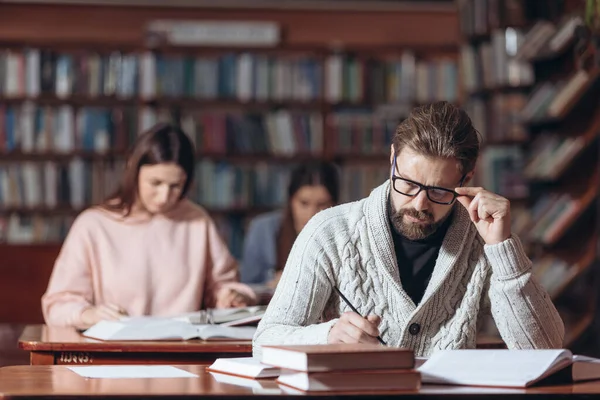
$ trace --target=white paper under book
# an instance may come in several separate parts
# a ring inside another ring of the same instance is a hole
[[[581,356],[574,356],[568,349],[557,350],[444,350],[436,352],[422,365],[418,369],[421,374],[423,383],[449,384],[479,386],[518,387],[525,387],[530,386],[567,368],[572,368],[568,372],[570,381],[577,381],[593,379],[600,379],[600,360]]]
[[[233,327],[218,325],[196,325],[181,321],[177,321],[172,319],[138,319],[140,320],[120,321],[101,321],[88,329],[82,333],[84,336],[96,339],[108,341],[180,340],[187,340],[197,338],[205,340],[222,340],[226,339],[235,340],[251,340],[256,330],[256,327]]]
[[[258,359],[251,357],[239,357],[237,358],[218,358],[208,369],[209,371],[255,379],[279,377],[281,369],[277,367],[272,366],[261,363]]]

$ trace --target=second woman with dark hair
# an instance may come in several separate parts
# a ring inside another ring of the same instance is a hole
[[[306,165],[300,165],[292,171],[288,188],[288,199],[287,206],[283,209],[260,215],[251,222],[245,239],[241,271],[241,281],[250,284],[268,284],[275,287],[296,237],[309,220],[320,211],[337,204],[339,195],[339,180],[337,170],[333,164],[325,162],[320,162]]]
[[[102,204],[82,212],[74,222],[58,257],[46,292],[42,298],[42,309],[46,324],[56,326],[69,326],[84,329],[102,320],[114,320],[124,315],[137,316],[145,315],[170,316],[212,307],[223,308],[254,303],[256,297],[250,288],[237,282],[237,264],[220,237],[212,220],[205,210],[186,199],[193,177],[195,162],[193,147],[188,137],[178,128],[164,124],[159,124],[139,137],[128,158],[122,181],[117,191]]]

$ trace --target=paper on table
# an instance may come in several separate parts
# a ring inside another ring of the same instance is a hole
[[[150,366],[137,365],[133,366],[91,366],[67,367],[67,368],[83,377],[90,378],[187,378],[198,377],[196,375],[181,369],[170,366]]]

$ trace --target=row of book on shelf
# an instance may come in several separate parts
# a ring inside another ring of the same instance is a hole
[[[551,182],[560,179],[580,154],[592,143],[596,143],[598,139],[598,131],[589,137],[583,136],[572,136],[564,137],[558,134],[540,134],[534,141],[527,153],[525,148],[519,145],[488,146],[483,150],[478,162],[476,178],[478,184],[493,192],[498,193],[512,199],[523,199],[529,195],[529,188],[531,181],[542,181]]]
[[[567,16],[559,26],[544,20],[538,22],[524,34],[522,29],[511,27],[493,30],[490,34],[490,40],[474,44],[465,44],[461,49],[461,75],[465,89],[472,93],[484,89],[491,89],[505,87],[526,87],[532,85],[535,79],[532,62],[543,57],[548,57],[552,54],[557,54],[564,50],[574,38],[575,28],[583,22],[579,16]]]
[[[549,57],[563,51],[573,39],[575,27],[583,22],[579,15],[563,15],[561,7],[564,2],[558,1],[547,1],[542,3],[513,0],[500,1],[494,0],[458,0],[461,33],[469,40],[475,43],[478,38],[491,36],[503,27],[524,27],[529,25],[528,14],[537,14],[537,20],[533,26],[529,28],[525,37],[519,45],[518,57],[527,60]],[[555,23],[556,15],[561,17]]]
[[[4,166],[0,170],[0,198],[5,209],[50,209],[63,206],[76,209],[90,202],[98,202],[112,190],[123,165],[99,162],[87,163],[76,160],[62,166],[52,162],[15,164]],[[260,204],[263,209],[280,206],[283,202],[285,183],[289,169],[263,165],[257,166],[254,171],[249,168],[205,161],[198,164],[197,173],[198,183],[192,190],[192,198],[200,198],[203,205],[218,208],[255,207]],[[591,204],[597,193],[593,191],[579,197],[563,194],[550,194],[540,197],[529,211],[514,206],[513,219],[514,231],[524,240],[552,244],[568,225]],[[75,215],[68,213],[62,216],[34,213],[5,215],[0,226],[1,239],[10,243],[58,242],[64,238]],[[371,167],[347,166],[342,174],[342,202],[365,196],[374,185],[384,181],[388,172],[386,167]],[[548,256],[541,260],[534,260],[534,267],[545,287],[553,291],[576,270],[565,261],[556,257]],[[219,230],[228,243],[234,255],[240,258],[247,215],[242,214],[236,215],[214,215]],[[272,182],[280,182],[275,186]]]
[[[17,151],[21,153],[67,153],[77,150],[101,153],[112,151],[123,151],[134,141],[138,134],[159,121],[171,121],[181,126],[191,139],[198,152],[209,154],[270,154],[288,156],[299,154],[321,155],[324,150],[324,122],[321,113],[278,110],[263,113],[255,112],[174,110],[148,107],[89,107],[75,108],[69,105],[55,106],[40,106],[30,101],[17,105],[0,105],[0,150],[6,152]],[[376,111],[355,109],[338,111],[327,115],[326,121],[331,148],[337,154],[386,154],[398,120],[385,117]]]
[[[34,161],[0,163],[0,207],[11,209],[17,208],[28,209],[42,208],[50,210],[60,207],[68,207],[78,210],[89,204],[95,204],[101,201],[115,189],[124,167],[124,160],[120,158],[109,161],[87,161],[76,157],[64,162],[52,161]],[[194,185],[189,194],[193,200],[209,208],[224,209],[259,207],[274,207],[284,204],[289,176],[294,164],[276,164],[265,162],[246,164],[236,164],[203,160],[196,164]],[[386,165],[340,166],[341,186],[341,198],[344,202],[354,200],[367,195],[372,188],[384,182],[389,171]]]
[[[464,45],[461,49],[461,76],[464,88],[470,93],[485,89],[512,86],[518,87],[531,85],[534,81],[534,71],[530,63],[516,57],[519,47],[523,42],[523,34],[521,30],[512,27],[501,30],[495,30],[491,35],[491,40],[482,42],[477,45]]]
[[[513,230],[518,234],[528,240],[550,245],[556,243],[576,221],[578,217],[585,213],[594,203],[598,195],[598,188],[592,185],[582,193],[573,194],[569,193],[551,192],[547,194],[540,196],[528,210],[515,210],[513,217],[514,223]]]
[[[241,101],[290,101],[307,102],[325,99],[329,102],[426,102],[436,100],[455,101],[458,97],[458,70],[455,59],[447,58],[432,60],[418,60],[411,51],[398,51],[382,59],[345,54],[330,54],[325,57],[303,53],[282,55],[226,52],[219,55],[180,55],[149,52],[129,53],[114,51],[104,55],[84,50],[72,53],[57,52],[45,49],[29,48],[25,49],[5,49],[0,52],[0,95],[8,98],[47,95],[66,98],[76,95],[93,97],[108,96],[124,99],[133,98],[147,99],[162,98],[230,99]]]
[[[76,150],[81,150],[100,153],[112,150],[124,151],[140,132],[159,121],[171,121],[182,126],[194,143],[198,151],[213,154],[268,154],[283,155],[306,154],[322,154],[325,143],[324,126],[328,131],[331,151],[338,154],[385,154],[399,119],[387,117],[376,110],[343,110],[328,114],[325,123],[320,113],[294,112],[283,110],[262,113],[221,111],[200,111],[156,109],[151,107],[85,107],[76,109],[68,105],[55,107],[39,106],[28,102],[17,106],[0,105],[0,149],[5,152],[40,153],[47,152],[66,153]],[[488,111],[484,102],[472,99],[466,107],[485,142],[493,143],[506,141],[523,142],[529,137],[520,116],[528,109],[522,94],[496,95]],[[532,146],[532,151],[541,161],[550,159],[547,154],[558,154],[560,159],[569,159],[589,141],[588,137],[563,138],[557,136],[549,140],[538,138]],[[534,176],[553,173],[544,166],[540,171],[528,173]],[[545,165],[555,171],[561,168]]]
[[[471,97],[465,104],[465,108],[486,142],[492,143],[502,141],[524,141],[528,139],[527,126],[541,122],[559,119],[567,113],[575,100],[598,79],[597,71],[578,70],[564,81],[552,82],[547,81],[536,85],[530,93],[513,93],[495,94],[491,101],[475,96]]]
[[[457,2],[460,27],[461,33],[467,37],[474,37],[478,35],[486,35],[490,32],[503,26],[523,26],[527,19],[526,2],[519,0],[509,0],[505,1],[489,0],[458,0]]]
[[[124,167],[124,159],[87,161],[76,157],[64,162],[44,161],[8,162],[0,165],[0,210],[22,211],[11,216],[10,229],[4,229],[2,240],[10,242],[30,242],[61,241],[71,219],[67,217],[61,219],[38,214],[35,210],[59,211],[63,209],[77,211],[91,204],[98,204],[113,192]],[[273,209],[284,205],[290,171],[295,166],[291,163],[275,164],[266,162],[241,164],[203,160],[196,164],[195,183],[189,194],[192,200],[212,210],[222,210],[236,215],[236,210]],[[384,182],[389,171],[385,165],[340,166],[340,202],[348,202],[364,197],[376,186]],[[239,238],[243,226],[226,218],[223,223],[232,227],[223,229],[227,238]],[[31,229],[36,224],[60,225],[64,228]]]

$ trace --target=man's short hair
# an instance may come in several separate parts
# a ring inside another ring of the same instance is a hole
[[[461,174],[466,174],[474,170],[480,149],[479,134],[474,127],[470,118],[465,111],[446,101],[442,101],[417,107],[412,110],[407,118],[398,125],[393,140],[394,148],[397,154],[403,149],[408,148],[417,153],[427,157],[454,159],[458,161]]]

